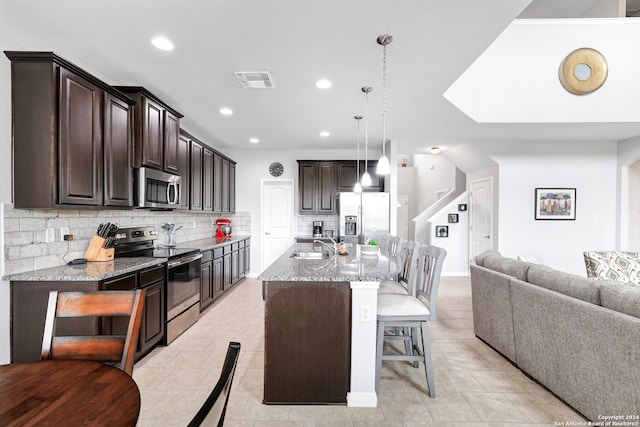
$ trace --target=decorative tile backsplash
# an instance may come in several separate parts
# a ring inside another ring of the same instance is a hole
[[[335,237],[337,236],[339,231],[337,228],[337,219],[336,215],[297,215],[297,225],[296,236],[311,236],[313,233],[313,221],[323,221],[323,225],[324,231]]]
[[[166,223],[174,223],[176,227],[183,226],[176,233],[177,244],[195,240],[212,237],[214,228],[212,224],[219,218],[227,218],[232,220],[232,234],[237,235],[251,235],[251,217],[249,213],[239,212],[232,214],[199,213],[191,211],[152,211],[147,209],[119,210],[29,209],[14,209],[11,204],[4,204],[4,225],[5,275],[61,265],[72,259],[82,257],[100,223],[116,223],[120,227],[127,227],[148,225],[155,226],[159,232],[159,244],[163,244],[165,236],[160,226]],[[70,241],[63,241],[59,232],[61,227],[67,227],[74,239]],[[55,242],[46,243],[46,232],[47,228],[54,229]]]

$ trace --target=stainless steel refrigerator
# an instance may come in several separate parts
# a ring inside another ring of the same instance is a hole
[[[365,243],[369,241],[376,232],[389,232],[389,211],[390,207],[389,198],[389,193],[377,192],[365,192],[361,193],[345,192],[338,193],[337,206],[339,230],[339,238],[346,243]]]

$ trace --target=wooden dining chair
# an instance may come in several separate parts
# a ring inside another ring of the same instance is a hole
[[[42,348],[42,360],[55,359],[68,359],[91,360],[111,363],[130,375],[132,374],[144,303],[144,290],[128,291],[66,292],[54,291],[50,292],[45,324]],[[88,318],[121,317],[129,317],[125,335],[102,335],[64,336],[56,335],[56,328],[57,320],[61,318],[77,318],[84,317]]]
[[[232,383],[240,352],[241,344],[238,342],[230,342],[228,348],[221,374],[217,383],[205,402],[188,425],[188,427],[209,426],[223,426],[226,409],[228,402]]]

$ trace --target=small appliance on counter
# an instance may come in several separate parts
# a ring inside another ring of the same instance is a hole
[[[215,237],[218,239],[223,239],[232,237],[231,234],[231,220],[227,219],[217,219],[215,225],[216,223],[217,231]]]
[[[313,221],[313,237],[323,237],[323,221]]]

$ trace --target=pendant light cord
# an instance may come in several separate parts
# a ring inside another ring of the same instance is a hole
[[[369,90],[366,90],[365,93],[365,172],[369,171],[368,170],[367,159],[368,161],[368,152],[367,154],[368,148],[368,108]]]
[[[383,156],[385,156],[386,129],[386,88],[387,90],[386,81],[386,44],[383,44],[383,56],[382,79],[382,105],[383,133],[382,140]]]

